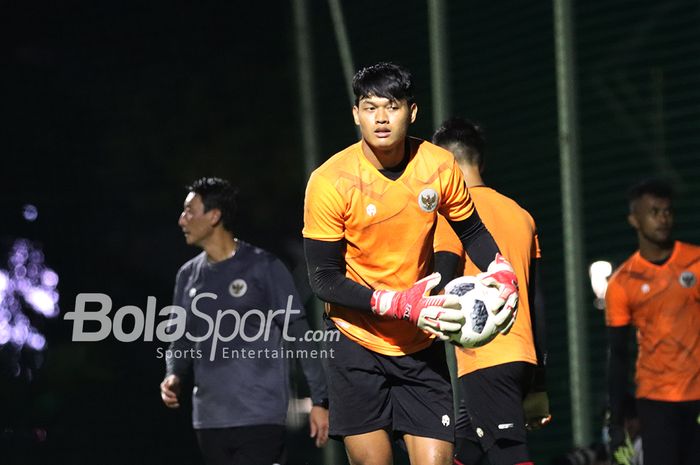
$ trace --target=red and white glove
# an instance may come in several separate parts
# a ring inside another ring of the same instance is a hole
[[[409,289],[403,291],[375,290],[371,299],[371,308],[374,313],[384,317],[406,320],[416,325],[421,329],[434,335],[443,340],[449,340],[447,333],[456,332],[460,330],[465,321],[457,295],[442,295],[430,296],[429,292],[440,282],[442,276],[438,273],[434,273],[417,282]]]
[[[504,311],[513,315],[508,321],[508,323],[504,328],[500,330],[501,334],[507,334],[510,330],[515,321],[519,299],[518,294],[518,281],[513,269],[509,262],[498,252],[495,258],[489,265],[487,271],[479,274],[477,276],[485,286],[497,288],[498,292],[497,300],[499,304],[497,307],[497,313]]]

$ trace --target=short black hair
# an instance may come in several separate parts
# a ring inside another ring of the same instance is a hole
[[[359,104],[360,99],[372,96],[376,96],[393,100],[399,100],[406,99],[409,105],[415,103],[413,80],[410,71],[403,66],[387,62],[382,62],[365,67],[356,72],[353,78],[352,85],[355,98],[355,105]]]
[[[203,177],[196,180],[186,187],[188,192],[193,192],[201,197],[205,212],[215,209],[219,209],[221,213],[221,221],[224,228],[229,232],[233,232],[235,214],[236,212],[236,198],[238,191],[229,181],[216,177]]]
[[[627,199],[629,203],[630,211],[633,207],[635,202],[645,195],[649,195],[657,198],[673,200],[674,195],[674,191],[670,184],[663,180],[655,178],[647,179],[633,185],[627,190]]]
[[[445,121],[434,133],[432,139],[433,143],[449,150],[453,153],[458,162],[465,162],[471,165],[476,165],[481,171],[484,163],[485,137],[484,130],[478,123],[458,117],[452,117]]]

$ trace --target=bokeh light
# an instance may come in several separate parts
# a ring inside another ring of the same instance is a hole
[[[31,222],[35,221],[38,217],[38,211],[37,207],[31,204],[27,204],[23,206],[22,212],[24,219]]]
[[[19,238],[15,241],[9,253],[7,261],[7,269],[0,269],[0,354],[4,363],[10,363],[4,371],[12,376],[19,376],[24,373],[25,377],[32,378],[32,373],[38,366],[22,366],[23,360],[41,360],[34,357],[20,357],[21,351],[43,352],[47,347],[46,337],[36,326],[42,327],[44,319],[55,318],[59,313],[59,294],[57,288],[59,277],[55,271],[47,267],[44,262],[45,257],[39,246],[28,240]],[[36,218],[36,209],[29,205],[25,207],[25,219]]]

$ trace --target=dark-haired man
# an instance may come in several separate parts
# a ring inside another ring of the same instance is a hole
[[[482,347],[456,349],[457,367],[462,396],[457,427],[456,463],[477,464],[487,457],[490,465],[531,464],[526,435],[526,423],[531,428],[537,428],[549,421],[549,409],[544,376],[546,357],[544,330],[544,311],[541,298],[536,301],[536,270],[540,252],[535,223],[531,215],[513,200],[486,186],[482,177],[485,142],[483,131],[478,124],[459,118],[453,118],[444,122],[433,134],[433,143],[450,151],[454,156],[463,174],[473,200],[485,225],[493,235],[500,249],[511,262],[520,283],[518,316],[510,331]],[[476,266],[464,257],[460,242],[444,220],[439,220],[435,236],[436,257],[442,254],[456,254],[454,261],[459,261],[458,275],[473,275],[478,273]]]
[[[389,465],[392,461],[391,441],[396,435],[404,439],[411,462],[423,465],[446,465],[452,463],[454,424],[451,386],[443,346],[434,339],[447,339],[447,333],[459,330],[464,320],[455,296],[429,296],[441,281],[438,273],[432,274],[433,236],[438,215],[446,216],[472,259],[482,270],[490,269],[482,278],[500,289],[503,305],[511,310],[517,303],[517,282],[510,266],[498,253],[498,248],[476,213],[462,176],[450,153],[428,142],[409,137],[407,132],[417,113],[411,74],[403,67],[389,63],[380,63],[359,70],[353,78],[354,101],[353,116],[361,131],[361,140],[330,158],[312,174],[307,185],[304,216],[305,253],[313,292],[326,303],[328,330],[341,333],[334,359],[329,360],[330,435],[342,439],[352,465]]]
[[[641,429],[644,465],[688,465],[700,463],[700,283],[700,247],[672,239],[673,217],[671,188],[663,182],[652,180],[633,186],[629,192],[629,224],[636,230],[639,249],[618,268],[609,280],[606,295],[606,322],[608,329],[610,348],[609,368],[610,436],[613,463],[627,464],[631,455],[623,426],[623,404],[628,385],[627,380],[629,356],[628,342],[631,326],[636,328],[638,354],[635,373],[637,408]]]
[[[167,374],[161,385],[161,397],[166,406],[176,409],[180,404],[182,378],[193,376],[193,425],[206,464],[270,465],[283,462],[285,425],[288,400],[288,375],[286,355],[282,348],[282,338],[291,336],[297,340],[296,347],[308,352],[314,345],[301,341],[309,328],[290,274],[280,260],[271,254],[234,237],[235,190],[228,181],[217,178],[201,178],[190,185],[178,223],[188,243],[204,250],[181,267],[177,274],[173,302],[187,311],[186,330],[200,340],[194,342],[186,334],[172,342],[166,361]],[[327,441],[328,421],[326,382],[318,359],[302,357],[301,363],[310,388],[313,405],[309,417],[311,433],[319,447]]]

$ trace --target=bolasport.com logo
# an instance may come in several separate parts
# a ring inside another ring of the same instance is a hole
[[[209,349],[209,359],[213,361],[219,352],[223,358],[291,358],[290,355],[299,358],[309,358],[323,357],[326,350],[311,351],[307,349],[287,350],[281,348],[245,349],[232,349],[223,346],[218,353],[219,344],[230,342],[237,338],[246,343],[281,339],[280,343],[300,343],[338,342],[339,331],[308,330],[298,337],[290,334],[289,330],[294,316],[300,314],[301,310],[292,308],[293,298],[289,295],[285,308],[266,311],[251,309],[241,313],[234,309],[218,309],[214,315],[199,308],[204,299],[216,301],[218,295],[204,292],[198,295],[191,302],[189,328],[199,328],[197,333],[188,330],[188,310],[178,305],[166,305],[158,311],[156,298],[152,296],[147,297],[145,310],[135,305],[122,306],[112,315],[113,301],[108,295],[100,293],[81,293],[76,296],[75,309],[65,314],[63,319],[73,321],[72,342],[96,342],[105,340],[111,335],[119,341],[127,343],[139,340],[146,342],[159,341],[165,343],[174,343],[183,339],[198,347],[179,351],[158,349],[158,358],[203,357],[199,344],[206,342]]]

